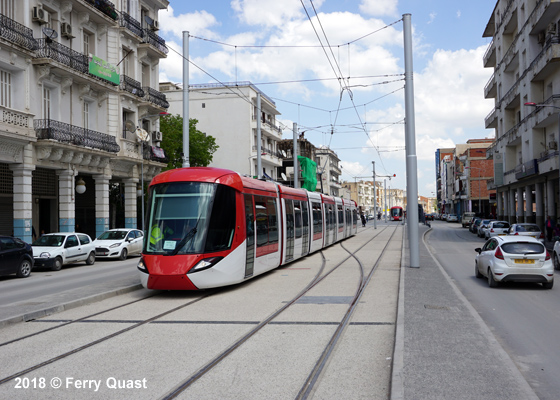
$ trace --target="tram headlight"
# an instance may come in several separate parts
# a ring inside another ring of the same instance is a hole
[[[149,272],[145,264],[143,259],[141,258],[137,266],[138,270],[144,273],[149,274]]]
[[[200,261],[192,268],[186,273],[188,274],[198,272],[208,269],[212,267],[221,260],[224,258],[222,257],[212,257]]]

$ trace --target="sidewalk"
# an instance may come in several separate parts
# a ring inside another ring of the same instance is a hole
[[[391,396],[391,400],[478,399],[514,399],[525,400],[538,398],[511,359],[498,342],[482,319],[452,281],[436,259],[431,256],[424,242],[430,228],[419,224],[420,234],[419,246],[420,268],[410,268],[408,240],[405,240],[399,292],[399,299]]]

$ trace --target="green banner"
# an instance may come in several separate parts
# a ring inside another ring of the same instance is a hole
[[[111,64],[100,58],[90,54],[89,57],[89,73],[100,78],[108,81],[115,85],[120,85],[120,77],[117,68]]]

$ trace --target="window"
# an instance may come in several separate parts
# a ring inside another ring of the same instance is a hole
[[[42,106],[43,119],[50,119],[51,111],[51,89],[47,87],[43,86],[43,108]]]
[[[297,238],[301,238],[302,236],[302,219],[301,202],[299,201],[294,201],[295,224],[295,237]]]
[[[314,239],[317,239],[322,237],[322,226],[323,222],[322,220],[321,203],[315,202],[312,203],[313,223],[313,229]]]
[[[79,238],[81,243],[83,244],[87,244],[91,242],[90,238],[86,235],[78,235]]]
[[[85,129],[89,129],[89,113],[90,103],[86,101],[84,101],[83,104],[83,128]]]
[[[130,64],[129,59],[131,51],[132,50],[127,49],[123,47],[122,52],[121,59],[122,57],[122,74],[125,75],[130,76],[129,70]]]
[[[91,42],[92,44],[91,36],[92,35],[85,31],[83,33],[83,54],[87,56],[91,53],[93,53],[93,49],[90,46]]]
[[[75,247],[79,245],[77,237],[74,235],[67,237],[67,239],[64,247],[67,248]]]
[[[11,108],[11,86],[12,78],[11,73],[0,69],[0,105],[2,106]]]
[[[275,199],[261,196],[255,196],[255,213],[257,237],[257,257],[274,252],[278,250],[278,230],[277,213]]]
[[[344,227],[344,214],[342,206],[339,205],[337,208],[338,212],[338,226],[339,230],[342,230]]]
[[[14,3],[13,5],[14,0],[0,0],[0,13],[11,19],[14,19]]]

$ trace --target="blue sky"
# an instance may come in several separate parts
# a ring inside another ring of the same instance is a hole
[[[413,52],[416,132],[419,194],[430,197],[435,190],[435,170],[434,153],[437,148],[450,147],[474,138],[493,137],[494,131],[484,129],[484,118],[493,108],[493,101],[484,99],[484,87],[493,71],[482,67],[482,57],[491,39],[481,37],[496,2],[479,0],[464,2],[449,0],[312,0],[270,0],[170,1],[169,9],[160,11],[160,34],[171,49],[167,58],[160,63],[160,80],[181,83],[182,77],[182,31],[190,31],[189,58],[199,68],[190,66],[190,83],[251,81],[276,102],[280,115],[277,121],[290,128],[295,121],[308,139],[317,146],[328,145],[339,155],[343,169],[342,180],[354,181],[356,177],[371,176],[371,162],[375,161],[377,175],[398,175],[387,185],[402,189],[406,188],[404,137],[404,67],[402,14],[410,14],[413,28]],[[321,26],[332,49],[326,55],[312,26],[318,30],[322,42],[326,45]],[[344,91],[336,79],[337,75],[350,78]],[[285,131],[285,138],[291,138],[291,132]]]

